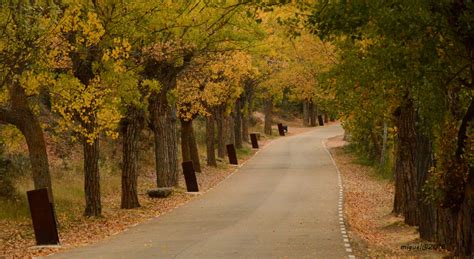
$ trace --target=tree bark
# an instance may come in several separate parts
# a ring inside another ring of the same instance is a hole
[[[139,155],[138,141],[140,133],[143,128],[144,114],[139,108],[131,106],[128,109],[126,117],[121,122],[122,146],[122,175],[121,188],[122,186],[121,205],[121,209],[130,209],[140,207],[137,188],[138,168],[138,153]]]
[[[207,161],[207,165],[215,167],[217,166],[216,158],[215,153],[215,122],[214,115],[211,114],[211,115],[206,118],[206,141]]]
[[[272,121],[273,103],[270,97],[265,103],[265,116],[264,129],[264,133],[267,135],[271,136],[272,134]]]
[[[29,105],[25,91],[20,85],[15,84],[9,88],[11,109],[0,109],[0,121],[11,124],[18,128],[25,138],[27,144],[33,179],[35,189],[48,188],[48,194],[51,202],[53,202],[52,186],[48,160],[48,156],[42,128],[38,119],[34,114]]]
[[[242,131],[243,141],[250,143],[249,128],[251,122],[250,121],[252,117],[253,111],[253,102],[252,102],[254,91],[254,90],[253,86],[254,82],[250,80],[245,84],[244,106],[244,111],[242,117]]]
[[[181,119],[181,139],[182,157],[183,161],[193,161],[194,170],[197,172],[202,172],[201,168],[198,149],[194,134],[193,125],[193,120],[187,120]]]
[[[95,139],[92,143],[88,143],[87,139],[83,139],[84,166],[84,188],[85,192],[86,206],[84,216],[92,216],[96,217],[101,216],[101,201],[100,186],[99,163],[99,140]]]
[[[248,111],[245,110],[243,114],[242,115],[242,120],[241,118],[242,126],[242,141],[248,143],[250,142],[249,133],[249,118]]]
[[[386,160],[385,161],[387,154],[386,155],[387,145],[388,129],[388,125],[386,121],[384,121],[383,125],[383,129],[382,146],[380,162],[380,166],[381,164],[382,166],[385,164]]]
[[[309,120],[310,116],[309,115],[308,103],[305,99],[305,101],[303,101],[303,126],[309,126]]]
[[[225,144],[234,144],[235,146],[235,137],[234,124],[235,126],[234,120],[234,116],[230,115],[232,116],[226,116],[225,119],[224,129],[225,135]]]
[[[224,127],[224,108],[226,107],[220,107],[216,108],[217,135],[218,145],[218,157],[220,158],[224,158],[226,154],[225,144]]]
[[[181,119],[181,148],[182,160],[183,162],[187,161],[191,161],[190,147],[189,142],[191,128],[191,121],[188,121]]]
[[[235,148],[239,149],[243,147],[242,134],[242,119],[241,102],[241,98],[237,99],[235,103],[234,120],[234,132],[234,136]]]
[[[318,125],[317,118],[318,115],[314,104],[313,101],[310,101],[308,105],[309,114],[310,120],[310,126],[313,127],[317,126]]]
[[[418,196],[419,186],[416,165],[417,132],[416,131],[416,112],[411,100],[407,100],[399,110],[399,114],[397,119],[398,137],[397,142],[395,168],[394,172],[395,178],[395,184],[394,211],[396,213],[403,214],[405,218],[405,222],[409,225],[418,225],[419,213],[418,208],[419,202],[419,194]]]
[[[155,149],[156,172],[157,176],[156,182],[158,187],[172,187],[177,186],[178,182],[177,152],[176,119],[174,108],[169,107],[167,110],[154,114],[154,125],[152,129],[154,135]]]
[[[152,93],[149,100],[150,125],[154,135],[155,149],[155,155],[156,177],[157,187],[174,187],[178,185],[178,151],[177,128],[177,124],[176,107],[168,103],[167,93],[176,87],[176,72],[171,71],[165,76],[161,75],[159,78],[163,86],[159,93]]]

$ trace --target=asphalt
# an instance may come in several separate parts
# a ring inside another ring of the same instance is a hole
[[[176,209],[169,213],[139,225],[99,243],[50,256],[56,258],[240,258],[347,258],[338,218],[338,198],[339,192],[337,171],[323,145],[322,140],[344,133],[339,125],[319,127],[309,132],[298,135],[279,138],[270,143],[226,180],[207,193]]]

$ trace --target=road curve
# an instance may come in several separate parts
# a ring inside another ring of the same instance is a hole
[[[49,256],[55,258],[238,258],[343,258],[348,256],[341,236],[341,230],[338,218],[338,173],[322,143],[324,139],[342,134],[342,129],[337,125],[318,127],[308,133],[276,139],[264,148],[234,174],[209,192],[178,208],[169,213],[132,228],[105,241],[89,246]]]

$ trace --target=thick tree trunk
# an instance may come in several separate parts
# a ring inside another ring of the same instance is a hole
[[[149,100],[150,125],[154,135],[155,149],[155,155],[156,177],[157,187],[174,187],[178,185],[178,147],[177,124],[176,107],[168,103],[168,92],[176,88],[176,68],[166,67],[159,77],[163,87],[159,93],[152,93]],[[152,71],[147,73],[153,73],[155,68],[151,67]]]
[[[305,100],[302,105],[303,105],[303,126],[309,126],[309,120],[310,116],[309,115],[308,102]]]
[[[101,199],[100,188],[99,161],[99,140],[95,139],[91,144],[85,138],[83,141],[84,165],[84,186],[85,192],[86,206],[84,216],[92,216],[96,217],[101,216]]]
[[[457,222],[457,227],[456,238],[457,242],[456,249],[456,253],[460,255],[472,256],[474,253],[474,168],[470,168],[469,177],[465,187],[464,199],[462,204],[458,213]]]
[[[380,161],[381,155],[382,153],[382,149],[379,142],[377,134],[375,134],[374,130],[370,130],[370,137],[374,147],[374,151],[373,154],[378,161]]]
[[[139,155],[138,141],[140,133],[143,127],[143,123],[144,119],[143,112],[136,107],[128,107],[127,115],[121,122],[122,146],[122,175],[121,188],[122,186],[121,205],[121,209],[130,209],[140,207],[137,188],[138,168],[138,153]]]
[[[384,121],[383,126],[383,132],[382,143],[382,147],[380,161],[380,165],[384,166],[383,165],[385,164],[386,160],[385,160],[387,155],[386,153],[387,147],[388,129],[388,125],[386,121]]]
[[[23,122],[18,127],[22,133],[25,137],[29,153],[29,155],[32,171],[34,185],[35,189],[44,188],[48,188],[48,192],[51,203],[53,201],[52,186],[45,141],[44,138],[42,129],[38,120],[31,111],[27,111],[17,114],[22,117]]]
[[[418,225],[419,221],[419,212],[418,208],[419,202],[419,185],[416,164],[417,150],[416,112],[412,102],[409,99],[400,109],[399,115],[397,120],[398,136],[397,142],[395,168],[394,172],[395,178],[395,187],[394,212],[397,213],[403,214],[405,218],[405,223],[412,225]]]
[[[218,107],[216,110],[217,133],[218,155],[219,158],[224,158],[226,154],[226,150],[225,148],[226,142],[225,144],[224,124],[224,107]]]
[[[225,144],[234,144],[235,146],[235,130],[234,124],[235,126],[234,120],[234,116],[226,116],[225,119],[224,129],[225,135]]]
[[[194,170],[197,172],[201,172],[201,168],[198,149],[196,140],[194,135],[193,124],[193,120],[188,120],[188,121],[181,119],[181,143],[182,157],[183,161],[193,161]]]
[[[191,160],[192,160],[194,164],[194,168],[196,172],[202,172],[200,160],[199,152],[196,139],[195,136],[194,130],[192,124],[191,127],[191,135],[189,141],[190,139],[190,148]]]
[[[459,165],[454,167],[452,172],[450,171],[446,173],[450,175],[465,173],[462,171],[467,171],[467,178],[463,187],[462,200],[461,204],[459,206],[457,217],[455,250],[456,254],[464,256],[474,256],[474,166],[469,162],[467,157],[473,153],[474,141],[469,135],[469,127],[473,127],[474,123],[474,99],[471,99],[471,102],[462,120],[457,136],[457,146],[455,156],[455,163]],[[472,78],[474,81],[474,60],[472,62]],[[472,58],[474,59],[474,48],[471,51]],[[453,171],[457,170],[461,172]]]
[[[34,189],[48,188],[49,197],[51,202],[53,202],[52,186],[48,160],[47,150],[42,128],[38,119],[34,114],[29,105],[24,89],[19,85],[14,85],[9,89],[10,97],[11,109],[0,109],[0,121],[12,124],[20,130],[24,136],[27,144],[31,166],[34,185]]]
[[[426,201],[423,191],[424,184],[429,179],[429,171],[433,164],[432,160],[433,156],[432,144],[429,138],[418,129],[417,130],[415,155],[416,159],[415,164],[417,177],[419,200],[417,208],[418,208],[418,221],[420,237],[426,240],[435,241],[436,237],[437,211],[437,207],[433,202]]]
[[[271,99],[268,99],[265,103],[265,116],[264,129],[264,133],[269,136],[272,135],[272,123],[273,103]]]
[[[214,115],[211,115],[206,118],[206,141],[207,161],[207,165],[216,167],[217,165],[215,153],[215,124]]]
[[[318,114],[317,113],[316,108],[313,102],[311,100],[308,105],[309,114],[310,120],[310,126],[313,127],[318,125],[317,118]]]
[[[250,142],[249,133],[249,116],[246,114],[249,112],[245,111],[242,115],[242,120],[241,118],[242,126],[242,141],[245,142],[249,143]]]
[[[190,142],[190,138],[192,126],[192,122],[181,119],[180,121],[181,123],[181,148],[182,160],[183,162],[187,161],[191,161]]]
[[[157,178],[156,182],[158,187],[172,187],[177,186],[178,182],[177,151],[176,118],[175,111],[171,107],[164,111],[154,115],[154,125],[152,128],[154,134],[156,170]]]
[[[241,132],[242,126],[242,117],[241,104],[241,100],[237,99],[235,103],[234,120],[234,136],[235,148],[239,149],[242,148],[243,144],[242,137],[242,130]]]
[[[244,103],[243,105],[242,124],[242,137],[244,142],[250,143],[249,128],[251,122],[250,121],[253,111],[253,103],[252,101],[254,93],[254,89],[255,81],[254,81],[250,79],[246,81],[245,82],[245,89],[243,99],[242,99]]]

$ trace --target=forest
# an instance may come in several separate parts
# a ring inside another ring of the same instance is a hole
[[[120,200],[112,205],[125,213],[141,208],[143,189],[170,187],[180,191],[181,162],[192,161],[198,175],[225,167],[226,144],[233,143],[239,154],[250,154],[249,134],[256,131],[269,140],[276,135],[275,123],[298,117],[303,127],[315,127],[321,115],[340,121],[351,147],[358,156],[370,161],[379,173],[389,175],[395,186],[393,213],[402,216],[406,224],[417,227],[421,239],[444,245],[453,255],[474,256],[474,2],[467,0],[386,1],[272,0],[187,1],[183,0],[144,1],[140,0],[0,0],[0,226],[24,224],[30,220],[25,192],[32,189],[47,188],[58,218],[60,229],[76,222],[90,222],[108,217],[104,210],[111,195]],[[31,234],[18,237],[22,239],[31,238]]]

